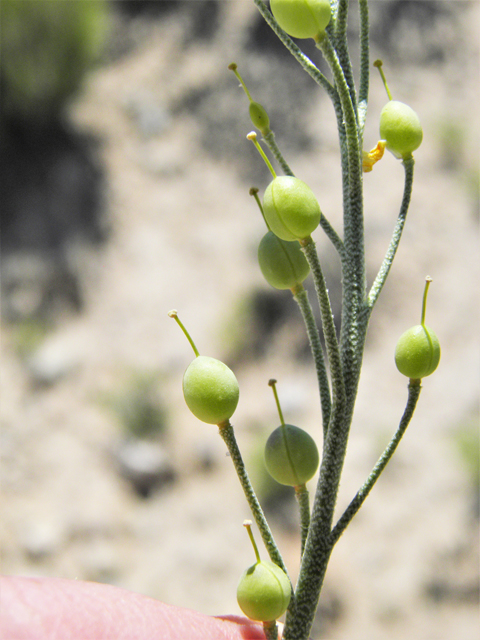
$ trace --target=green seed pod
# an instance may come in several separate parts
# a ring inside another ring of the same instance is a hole
[[[241,609],[246,616],[253,620],[267,622],[276,620],[285,612],[290,602],[291,590],[289,579],[282,569],[270,561],[258,561],[243,573],[237,588],[237,600]]]
[[[251,101],[249,105],[249,112],[250,118],[253,124],[263,135],[267,135],[269,131],[270,121],[267,113],[263,106],[257,102]]]
[[[261,271],[267,282],[272,286],[278,289],[291,289],[305,280],[310,272],[310,268],[306,259],[297,241],[285,241],[280,239],[273,232],[268,231],[261,240],[258,250],[258,259]]]
[[[313,477],[317,470],[319,463],[319,456],[318,449],[314,440],[306,431],[290,424],[283,424],[273,431],[267,441],[265,448],[265,463],[268,471],[273,478],[281,484],[292,486],[303,485]]]
[[[411,379],[420,379],[433,373],[439,364],[441,353],[439,341],[434,331],[425,325],[416,325],[402,334],[397,343],[395,351],[395,360],[398,370],[404,375]]]
[[[404,375],[411,379],[418,380],[429,375],[434,372],[438,365],[440,360],[441,352],[439,341],[434,331],[425,325],[425,319],[427,295],[429,286],[433,280],[427,275],[423,298],[421,324],[413,327],[402,334],[397,343],[395,351],[395,360],[398,370]]]
[[[391,100],[383,107],[380,117],[380,137],[385,140],[387,148],[398,158],[404,159],[410,157],[415,150],[420,146],[423,138],[423,131],[418,116],[414,110],[404,103],[395,100]]]
[[[303,181],[291,176],[282,176],[274,178],[268,186],[264,194],[263,207],[265,219],[271,231],[281,239],[287,241],[300,240],[309,236],[319,226],[321,211],[317,199],[309,187]]]
[[[313,38],[317,41],[321,40],[324,34],[326,26],[330,23],[331,15],[330,0],[271,0],[270,4],[272,13],[280,26],[291,36],[295,38]]]
[[[204,356],[196,356],[185,372],[183,380],[183,391],[186,403],[193,414],[201,421],[211,424],[220,424],[230,419],[236,409],[239,397],[239,387],[236,377],[229,367],[215,358]]]

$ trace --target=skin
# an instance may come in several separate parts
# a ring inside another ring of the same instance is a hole
[[[11,640],[186,640],[266,640],[261,625],[239,616],[210,617],[194,611],[164,604],[151,598],[109,585],[55,578],[32,578],[8,576],[0,576],[0,637]]]

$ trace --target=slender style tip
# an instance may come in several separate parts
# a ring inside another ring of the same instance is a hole
[[[178,313],[176,309],[173,309],[168,312],[168,316],[172,318],[176,318],[178,314]]]

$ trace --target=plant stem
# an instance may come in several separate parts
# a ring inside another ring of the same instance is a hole
[[[361,152],[356,115],[347,83],[337,55],[327,37],[318,45],[331,69],[340,98],[345,128],[346,148],[346,162],[341,163],[344,182],[344,243],[346,255],[342,265],[342,273],[344,286],[342,304],[342,318],[341,343],[342,363],[346,392],[349,403],[353,403],[356,392],[361,362],[361,354],[364,337],[361,333],[360,318],[364,306],[366,282],[365,273],[363,206],[363,181]],[[347,420],[344,426],[348,434],[349,421]]]
[[[382,264],[368,295],[367,304],[370,310],[372,310],[384,285],[389,273],[397,250],[400,242],[406,219],[410,203],[412,191],[414,174],[414,160],[412,155],[410,158],[403,161],[405,172],[404,188],[403,197],[400,210],[389,246]]]
[[[267,23],[272,29],[280,40],[300,64],[305,71],[311,76],[313,80],[323,88],[333,100],[338,100],[338,95],[335,88],[313,63],[299,48],[288,35],[278,24],[272,14],[263,0],[254,0],[255,4]]]
[[[277,161],[281,167],[285,175],[290,176],[295,176],[286,161],[276,143],[274,134],[271,129],[268,134],[263,136],[263,139],[271,151]]]
[[[337,0],[337,6],[336,11],[334,31],[335,39],[342,39],[346,38],[347,26],[348,6],[349,0]]]
[[[276,142],[273,131],[270,131],[263,139],[273,154],[275,158],[281,167],[285,175],[294,177],[295,175],[287,163]],[[345,251],[343,242],[335,230],[322,212],[320,220],[320,224],[327,236],[331,241],[340,256],[341,260],[343,260],[345,256]]]
[[[304,321],[312,353],[315,365],[320,394],[322,412],[323,432],[324,439],[325,439],[331,414],[331,402],[330,387],[326,367],[324,354],[321,343],[318,329],[308,297],[308,292],[303,288],[296,292],[293,296],[299,307]]]
[[[357,493],[333,529],[330,538],[331,545],[333,547],[349,524],[360,508],[393,455],[411,420],[421,391],[421,380],[410,380],[408,387],[408,397],[406,407],[396,432],[365,482],[361,488]]]
[[[266,640],[278,640],[278,626],[275,620],[270,622],[263,622],[263,627],[265,635]]]
[[[299,505],[301,532],[301,556],[303,556],[306,541],[310,525],[310,514],[309,493],[305,484],[295,487],[295,495]]]
[[[356,97],[353,72],[348,48],[347,31],[347,24],[349,0],[339,0],[337,18],[335,24],[334,34],[331,39],[338,56],[350,94],[350,96],[354,110],[357,111]]]
[[[225,442],[252,513],[265,545],[271,560],[276,564],[288,575],[288,573],[282,557],[274,539],[260,504],[257,498],[249,478],[239,449],[236,440],[233,427],[229,421],[218,425],[220,435]]]
[[[338,488],[345,453],[346,441],[342,436],[342,426],[344,418],[345,397],[334,401],[331,420],[323,452],[320,474],[314,501],[309,530],[302,559],[300,572],[295,593],[295,615],[287,615],[284,633],[284,640],[306,640],[309,636],[328,563],[332,549],[330,538],[331,527]]]
[[[368,0],[359,0],[360,30],[360,76],[358,100],[358,116],[359,128],[363,135],[368,103],[370,66],[369,57],[369,21]]]
[[[314,244],[311,240],[302,247],[312,271],[321,309],[323,326],[331,372],[333,397],[332,410],[326,439],[324,445],[319,477],[314,500],[309,531],[306,542],[295,596],[295,615],[287,615],[284,640],[306,640],[312,625],[319,596],[331,551],[330,534],[339,482],[345,456],[348,433],[344,426],[346,400],[340,355],[328,294]]]
[[[339,256],[342,263],[345,259],[345,250],[343,242],[337,233],[323,213],[322,214],[320,220],[320,225],[329,239],[330,239]]]
[[[340,138],[341,149],[345,152],[345,130],[343,122],[343,113],[340,98],[337,90],[311,61],[297,46],[288,35],[282,30],[269,10],[263,0],[254,0],[255,4],[267,23],[272,29],[280,40],[305,70],[314,80],[320,86],[325,89],[332,101],[335,110]],[[339,253],[342,258],[344,254],[343,242],[323,214],[320,223],[320,224],[331,241]],[[282,162],[277,158],[276,153],[270,145],[269,141],[266,136],[264,139],[272,151],[287,175],[294,175],[286,163],[284,167]],[[348,175],[346,153],[342,151],[342,163],[344,180]],[[347,191],[344,185],[344,195]]]
[[[350,205],[355,207],[351,214],[356,216],[352,221],[353,225],[352,231],[360,230],[363,237],[363,221],[362,168],[361,158],[356,117],[356,113],[346,78],[337,54],[328,38],[324,38],[317,46],[322,52],[332,72],[340,100],[345,126],[345,130],[348,154],[348,174],[350,197]],[[355,242],[361,245],[353,255],[358,254],[358,249],[362,248],[361,255],[363,259],[363,242],[359,242],[360,237],[356,237]],[[347,227],[345,233],[345,243],[347,240]],[[363,262],[359,265],[363,267]]]
[[[302,245],[302,249],[310,266],[321,312],[323,330],[332,379],[333,397],[337,397],[344,394],[343,387],[344,389],[342,370],[339,348],[330,301],[323,274],[313,240],[311,238]]]

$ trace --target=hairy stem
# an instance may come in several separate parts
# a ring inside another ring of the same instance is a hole
[[[268,134],[262,137],[263,139],[271,151],[278,163],[281,167],[285,175],[290,176],[295,176],[287,163],[276,142],[275,137],[273,131],[270,130]]]
[[[335,25],[334,35],[331,39],[332,44],[337,52],[338,58],[343,71],[350,94],[351,101],[355,111],[357,110],[357,99],[355,91],[355,87],[352,67],[349,53],[347,35],[347,25],[349,0],[339,0],[337,17]]]
[[[341,362],[338,341],[335,328],[334,320],[327,288],[314,243],[311,238],[301,246],[309,264],[312,274],[316,291],[322,319],[322,325],[330,368],[332,381],[333,397],[343,395],[343,379]]]
[[[320,225],[325,233],[332,243],[338,254],[342,263],[345,259],[345,250],[343,242],[337,233],[323,213],[322,214],[320,220]]]
[[[318,328],[316,324],[312,308],[308,299],[308,293],[303,287],[293,295],[300,309],[305,325],[313,357],[315,365],[320,394],[322,412],[323,430],[324,439],[326,437],[331,411],[331,400],[330,389],[324,355],[320,339]]]
[[[303,68],[312,78],[315,82],[325,89],[333,100],[338,100],[338,96],[334,86],[328,80],[324,75],[313,63],[299,48],[288,35],[278,24],[272,14],[263,0],[254,0],[255,4],[267,23],[272,29],[280,40],[286,47]]]
[[[408,397],[406,407],[396,432],[365,482],[361,488],[357,493],[333,529],[330,538],[332,548],[349,524],[360,508],[395,452],[413,416],[421,390],[421,384],[420,380],[410,380],[408,387]]]
[[[278,627],[276,621],[273,621],[269,622],[264,622],[263,625],[264,632],[266,640],[278,640],[278,632],[279,634]]]
[[[318,481],[313,506],[309,531],[306,542],[295,597],[295,615],[287,615],[284,640],[304,640],[308,637],[313,621],[319,596],[331,551],[330,535],[339,482],[345,456],[348,431],[344,427],[346,398],[339,349],[328,294],[313,241],[302,247],[311,268],[322,314],[323,326],[331,372],[333,397],[331,417],[324,446]]]
[[[284,640],[306,640],[309,636],[328,563],[332,549],[330,538],[331,527],[346,446],[346,441],[342,436],[343,429],[345,398],[335,399],[326,442],[324,447],[319,479],[317,487],[311,517],[310,527],[305,546],[295,596],[295,615],[287,615],[284,633]]]
[[[337,55],[327,37],[318,45],[331,69],[340,98],[345,127],[346,151],[346,165],[342,162],[342,170],[344,181],[344,192],[348,196],[344,203],[344,233],[345,259],[342,265],[343,284],[341,347],[346,394],[349,399],[355,398],[361,361],[361,347],[364,338],[360,331],[360,317],[364,306],[366,282],[365,274],[363,206],[363,183],[361,151],[356,116],[347,83]],[[344,427],[348,429],[348,420]]]
[[[360,28],[360,78],[358,98],[358,116],[359,128],[363,135],[368,103],[369,83],[369,29],[369,21],[368,0],[359,0]]]
[[[233,427],[228,420],[225,423],[218,425],[220,434],[226,445],[243,489],[254,518],[263,540],[271,560],[276,564],[288,575],[287,570],[282,557],[274,539],[260,504],[257,498],[247,473],[234,433]]]
[[[299,505],[301,532],[301,556],[303,556],[306,541],[310,525],[310,513],[309,494],[306,484],[295,487],[295,495]]]
[[[367,301],[368,306],[371,310],[375,304],[388,276],[397,250],[400,242],[406,219],[410,203],[412,191],[414,174],[414,160],[412,155],[410,158],[403,161],[405,172],[405,176],[403,197],[400,210],[389,246],[382,264],[369,293]]]

